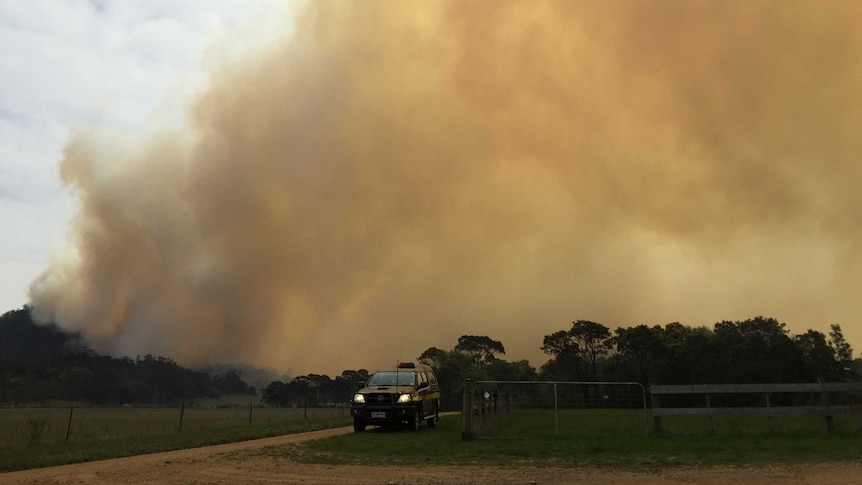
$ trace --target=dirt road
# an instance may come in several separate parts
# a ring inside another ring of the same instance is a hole
[[[862,484],[862,462],[831,464],[804,464],[749,467],[723,467],[667,469],[650,472],[636,472],[571,468],[441,467],[427,466],[405,467],[337,466],[301,464],[290,460],[291,444],[353,432],[351,427],[342,428],[236,443],[10,473],[0,473],[0,485],[13,484],[43,485],[114,484],[280,484],[358,485],[373,484],[392,485],[499,484],[537,485],[560,484],[614,485],[751,484],[763,485],[794,484],[849,485]]]

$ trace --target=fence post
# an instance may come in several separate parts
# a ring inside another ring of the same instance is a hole
[[[477,395],[471,392],[471,402],[478,400],[477,401],[477,408],[476,419],[477,425],[480,429],[484,430],[486,427],[486,400],[481,392]]]
[[[708,417],[709,418],[710,426],[710,432],[713,433],[715,432],[714,427],[713,417],[711,411]],[[707,409],[711,410],[710,396],[709,393],[705,393],[706,405]]]
[[[470,378],[467,378],[464,383],[462,415],[463,421],[462,440],[472,440],[472,383]]]
[[[829,408],[830,404],[829,400],[829,396],[825,388],[823,380],[819,377],[818,381],[821,387],[821,406],[825,408]],[[834,430],[833,416],[828,414],[824,415],[827,433],[831,434]]]
[[[72,422],[72,419],[74,407],[73,405],[70,409],[69,417],[68,421],[66,434],[65,437],[65,441],[68,442],[70,434],[70,430]]]
[[[772,420],[772,416],[771,414],[767,416],[768,426],[768,430],[771,435],[774,432],[771,418]],[[767,408],[771,408],[770,394],[768,392],[764,393],[766,405]]]
[[[655,384],[655,380],[650,378],[650,386],[651,408],[655,414],[655,410],[660,408],[660,401],[658,395],[652,392],[652,388]],[[654,434],[661,434],[663,430],[661,417],[653,415],[654,429]]]
[[[646,389],[642,384],[638,383],[636,384],[641,388],[642,394],[641,398],[642,400],[642,405],[643,411],[644,421],[645,436],[649,437],[648,421],[647,408],[646,393]]]
[[[557,383],[555,382],[553,383],[554,393],[554,400],[555,422],[555,436],[559,436],[559,426],[558,403],[558,396]]]
[[[177,428],[177,432],[181,432],[182,430],[183,425],[183,421],[185,405],[185,401],[183,400],[181,404],[181,408],[180,413],[178,426]]]

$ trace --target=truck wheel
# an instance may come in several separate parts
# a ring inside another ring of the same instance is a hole
[[[434,416],[431,417],[427,419],[427,425],[430,427],[434,427],[436,423],[439,419],[439,407],[437,402],[436,400],[433,402],[433,406]]]
[[[413,417],[411,424],[412,431],[417,432],[420,430],[420,426],[423,419],[422,410],[421,406],[417,406],[414,410]]]
[[[366,425],[365,421],[360,418],[354,418],[354,424],[353,426],[356,433],[365,431],[366,427]]]

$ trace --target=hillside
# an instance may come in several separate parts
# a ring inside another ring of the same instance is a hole
[[[32,318],[30,308],[26,306],[22,309],[10,311],[0,316],[0,404],[8,404],[54,400],[83,401],[95,404],[112,404],[139,403],[164,405],[184,400],[240,393],[255,394],[255,389],[244,382],[239,373],[232,369],[218,375],[184,368],[169,358],[151,355],[119,358],[99,354],[92,349],[80,334],[65,331],[53,324],[39,325]]]

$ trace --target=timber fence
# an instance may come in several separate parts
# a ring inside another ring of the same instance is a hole
[[[652,410],[654,433],[663,433],[663,417],[706,416],[711,419],[716,416],[824,416],[826,430],[831,433],[834,429],[833,416],[846,415],[862,415],[862,382],[822,382],[818,383],[670,385],[652,384],[649,389]]]

